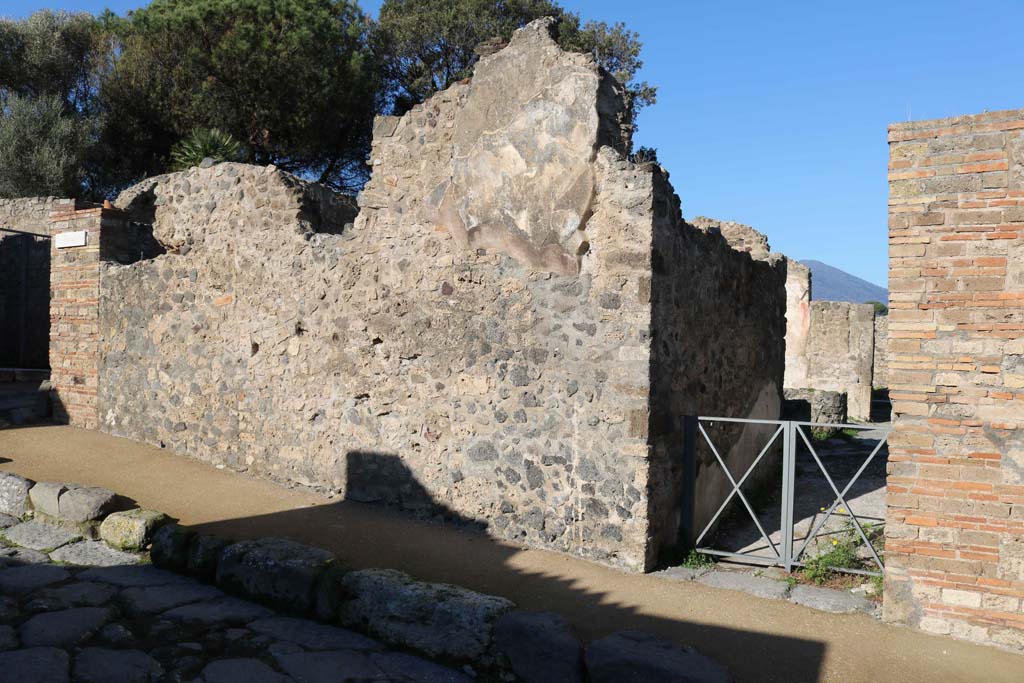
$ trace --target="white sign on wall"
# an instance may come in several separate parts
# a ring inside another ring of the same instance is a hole
[[[54,242],[57,249],[86,246],[88,241],[88,231],[83,230],[81,231],[73,231],[54,234]]]

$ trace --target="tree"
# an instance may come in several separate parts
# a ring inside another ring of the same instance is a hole
[[[125,173],[137,176],[157,172],[167,165],[173,144],[198,128],[218,128],[241,142],[251,163],[272,164],[341,189],[355,189],[364,181],[373,117],[378,107],[378,71],[368,45],[369,23],[350,0],[157,0],[122,19],[109,15],[104,19],[119,42],[120,56],[102,87],[102,104],[106,119],[101,144],[112,147],[126,139],[136,152],[126,163]]]
[[[110,57],[110,50],[99,24],[91,15],[41,11],[22,21],[0,19],[0,196],[44,195],[79,196],[85,193],[89,184],[86,167],[97,124],[96,99],[97,86]]]
[[[381,8],[376,42],[390,87],[390,100],[395,113],[402,113],[431,95],[470,75],[475,56],[474,47],[495,36],[508,41],[515,30],[538,18],[551,15],[556,18],[556,32],[559,45],[568,50],[593,53],[599,63],[626,86],[631,122],[641,107],[654,103],[657,89],[645,82],[635,82],[635,75],[643,65],[639,57],[642,45],[637,34],[628,30],[622,22],[612,25],[591,21],[582,24],[579,15],[568,12],[551,0],[385,0]]]
[[[888,314],[889,309],[884,303],[876,301],[869,301],[865,303],[873,304],[875,315],[878,316],[884,316]]]
[[[189,135],[178,142],[172,149],[171,156],[174,170],[184,170],[198,165],[208,158],[218,161],[240,161],[244,156],[244,152],[240,143],[228,134],[218,129],[195,129]]]
[[[50,94],[33,97],[9,95],[5,98],[0,115],[0,197],[47,196],[74,197],[81,193],[82,165],[88,143],[87,123],[66,114],[66,106],[59,96]]]

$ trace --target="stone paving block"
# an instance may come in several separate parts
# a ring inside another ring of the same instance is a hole
[[[820,610],[835,613],[872,613],[876,608],[874,603],[862,597],[854,595],[846,591],[835,590],[816,586],[802,585],[793,586],[790,596],[791,602]]]
[[[156,530],[168,521],[167,515],[158,511],[139,509],[111,513],[102,522],[99,529],[99,535],[102,540],[112,547],[122,550],[140,551],[144,549],[149,545]]]
[[[677,581],[693,581],[710,572],[710,568],[691,568],[678,566],[651,573],[650,576],[665,579]]]
[[[210,624],[217,623],[244,624],[256,619],[273,615],[271,610],[247,601],[229,597],[217,600],[190,604],[178,607],[163,613],[163,618],[179,621],[190,621]]]
[[[398,681],[414,683],[472,683],[476,680],[458,671],[409,654],[396,652],[373,653],[370,657],[372,662],[380,668],[388,677],[388,681]]]
[[[99,567],[86,570],[78,574],[78,579],[86,581],[96,581],[124,587],[153,586],[176,584],[193,584],[194,580],[148,565],[138,565],[136,566],[118,566],[106,568]]]
[[[266,664],[258,660],[249,658],[234,658],[215,661],[207,665],[202,672],[202,683],[289,683],[292,679],[274,670]]]
[[[17,594],[27,592],[48,585],[66,580],[71,576],[69,572],[59,566],[43,565],[38,566],[27,565],[0,569],[0,593],[11,594]]]
[[[226,539],[204,534],[195,534],[188,547],[186,565],[187,572],[204,580],[211,580],[215,578],[221,555],[226,547],[232,543]]]
[[[4,530],[0,534],[9,542],[22,547],[43,552],[48,552],[82,539],[80,534],[56,526],[33,520],[19,524]]]
[[[159,567],[180,571],[185,569],[188,561],[190,544],[196,533],[187,528],[176,524],[165,524],[154,533],[150,553],[153,564]]]
[[[0,651],[10,650],[18,647],[18,639],[14,627],[4,624],[0,624]]]
[[[49,559],[47,555],[38,551],[16,547],[0,547],[0,568],[7,567],[18,566],[28,564],[36,564],[48,562]]]
[[[55,518],[59,517],[59,495],[68,489],[65,484],[52,482],[39,482],[33,486],[29,494],[32,505],[36,512],[42,513],[51,517]]]
[[[19,518],[4,513],[0,513],[0,529],[5,529],[16,525],[20,522]]]
[[[789,587],[787,583],[763,577],[754,576],[750,574],[739,572],[713,571],[698,578],[697,581],[708,586],[742,591],[755,596],[768,599],[785,599],[789,591]]]
[[[50,553],[51,559],[73,565],[96,567],[109,567],[140,564],[141,560],[139,556],[113,549],[108,546],[101,541],[84,541],[64,546]]]
[[[108,584],[84,581],[77,581],[69,584],[37,591],[26,605],[27,611],[52,611],[74,607],[106,605],[118,592],[117,588]]]
[[[586,667],[591,683],[651,683],[655,681],[697,683],[729,683],[733,679],[722,666],[692,649],[661,640],[651,634],[640,632],[622,631],[591,643],[586,652]]]
[[[9,651],[0,653],[0,683],[67,683],[69,679],[70,656],[64,650],[48,647],[42,647]]]
[[[31,508],[30,490],[33,485],[32,481],[14,474],[6,472],[0,472],[0,513],[17,518],[23,517]]]
[[[348,573],[341,582],[351,598],[341,609],[340,620],[345,625],[359,628],[389,643],[414,649],[433,657],[442,655],[460,659],[472,660],[483,654],[491,643],[492,625],[495,619],[514,608],[514,604],[502,598],[478,593],[457,586],[419,582],[401,572],[392,570],[370,569]]]
[[[547,612],[535,612],[513,611],[502,616],[494,623],[494,649],[508,659],[513,672],[522,683],[579,683],[583,681],[583,647],[566,620],[558,614]]]
[[[224,593],[215,587],[198,583],[188,584],[126,588],[120,595],[120,600],[127,612],[131,615],[154,614],[188,604],[203,601],[215,600],[226,597]]]
[[[118,650],[90,647],[82,650],[75,658],[73,671],[76,683],[148,683],[155,680],[163,674],[163,669],[157,661],[141,650]]]
[[[281,669],[298,681],[313,683],[334,683],[338,681],[375,681],[383,679],[382,671],[366,654],[354,651],[342,650],[279,655],[275,658]]]
[[[58,503],[60,519],[75,523],[81,523],[101,520],[108,514],[121,508],[126,504],[111,490],[99,487],[71,487],[60,495]]]
[[[70,646],[78,644],[93,634],[114,617],[113,611],[105,607],[83,607],[51,612],[42,613],[32,617],[21,625],[19,634],[23,644],[28,647],[51,646]]]
[[[249,624],[248,628],[255,632],[300,645],[307,650],[336,650],[340,649],[369,651],[383,649],[382,645],[377,641],[345,629],[326,625],[304,619],[276,616],[255,621]]]
[[[314,589],[321,574],[336,562],[333,554],[325,550],[307,546],[283,539],[267,538],[236,543],[229,546],[222,552],[217,571],[217,583],[226,590],[264,601],[284,611],[308,613],[313,606]]]

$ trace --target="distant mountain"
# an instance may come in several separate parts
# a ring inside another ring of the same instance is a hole
[[[805,260],[800,262],[809,268],[812,274],[811,285],[812,300],[846,301],[856,303],[865,303],[871,301],[877,301],[888,305],[888,293],[886,289],[816,260]]]

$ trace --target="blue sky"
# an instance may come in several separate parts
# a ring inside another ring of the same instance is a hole
[[[748,223],[767,234],[774,249],[800,259],[817,259],[884,286],[887,269],[886,193],[886,123],[1024,107],[1024,42],[1018,36],[1024,21],[1024,4],[1018,0],[990,0],[982,4],[965,0],[813,1],[655,2],[651,1],[563,0],[564,5],[588,18],[626,22],[644,41],[642,78],[659,86],[658,104],[642,113],[637,144],[655,147],[680,196],[685,216],[704,215]],[[21,16],[41,7],[94,11],[107,7],[122,12],[142,3],[117,0],[0,0],[0,14]],[[365,0],[359,4],[375,16],[381,0]]]

